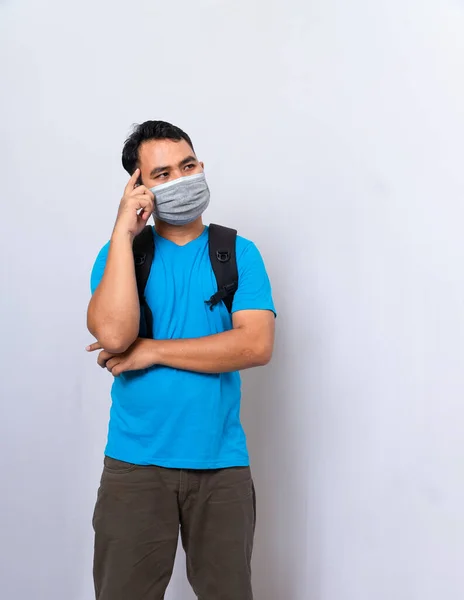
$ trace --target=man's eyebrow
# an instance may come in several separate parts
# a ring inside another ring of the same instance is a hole
[[[198,162],[197,158],[195,156],[191,155],[182,160],[179,164],[178,166],[181,167],[191,162]]]
[[[153,169],[150,173],[150,177],[152,178],[156,175],[163,172],[167,172],[171,171],[172,167],[168,166],[160,166],[162,167],[157,167]],[[189,163],[194,162],[198,162],[197,158],[195,156],[191,155],[182,160],[178,165],[180,167],[184,166]]]
[[[171,169],[171,167],[167,166],[160,166],[162,167],[157,167],[153,169],[150,173],[150,177],[152,177],[157,174],[163,172],[170,171]]]

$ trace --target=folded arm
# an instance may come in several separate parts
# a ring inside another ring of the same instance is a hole
[[[115,377],[125,371],[140,370],[156,365],[162,365],[177,369],[212,374],[230,372],[266,365],[271,359],[274,341],[274,313],[266,310],[244,310],[233,314],[233,330],[199,338],[190,339],[160,340],[138,339],[133,346],[124,353],[118,355],[105,351],[100,352],[98,361],[101,367],[106,367]],[[89,347],[90,351],[102,348],[98,343]]]
[[[267,364],[271,360],[274,340],[274,314],[269,311],[252,310],[254,311],[241,311],[233,315],[233,330],[197,339],[155,341],[155,353],[158,364],[180,369],[208,373],[218,373],[236,371]]]

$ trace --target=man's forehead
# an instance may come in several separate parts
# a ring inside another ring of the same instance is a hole
[[[194,152],[188,143],[184,140],[177,141],[166,139],[160,140],[150,140],[143,143],[139,149],[139,159],[141,164],[145,163],[148,166],[152,167],[161,162],[167,165],[172,165],[177,164],[189,156],[194,156]]]

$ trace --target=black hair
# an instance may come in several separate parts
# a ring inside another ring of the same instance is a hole
[[[190,146],[194,152],[192,141],[189,136],[181,129],[167,122],[150,120],[133,126],[133,131],[125,141],[122,153],[122,164],[125,169],[131,176],[137,167],[138,159],[138,151],[141,144],[146,141],[168,139],[175,141],[185,140]]]

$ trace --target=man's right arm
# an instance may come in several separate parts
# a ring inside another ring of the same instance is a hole
[[[139,330],[140,312],[132,248],[134,237],[141,232],[153,211],[154,195],[144,186],[135,186],[140,173],[137,168],[127,185],[119,208],[118,215],[109,248],[107,260],[102,278],[89,303],[87,318],[88,329],[106,351],[118,354],[125,352],[137,338]]]

